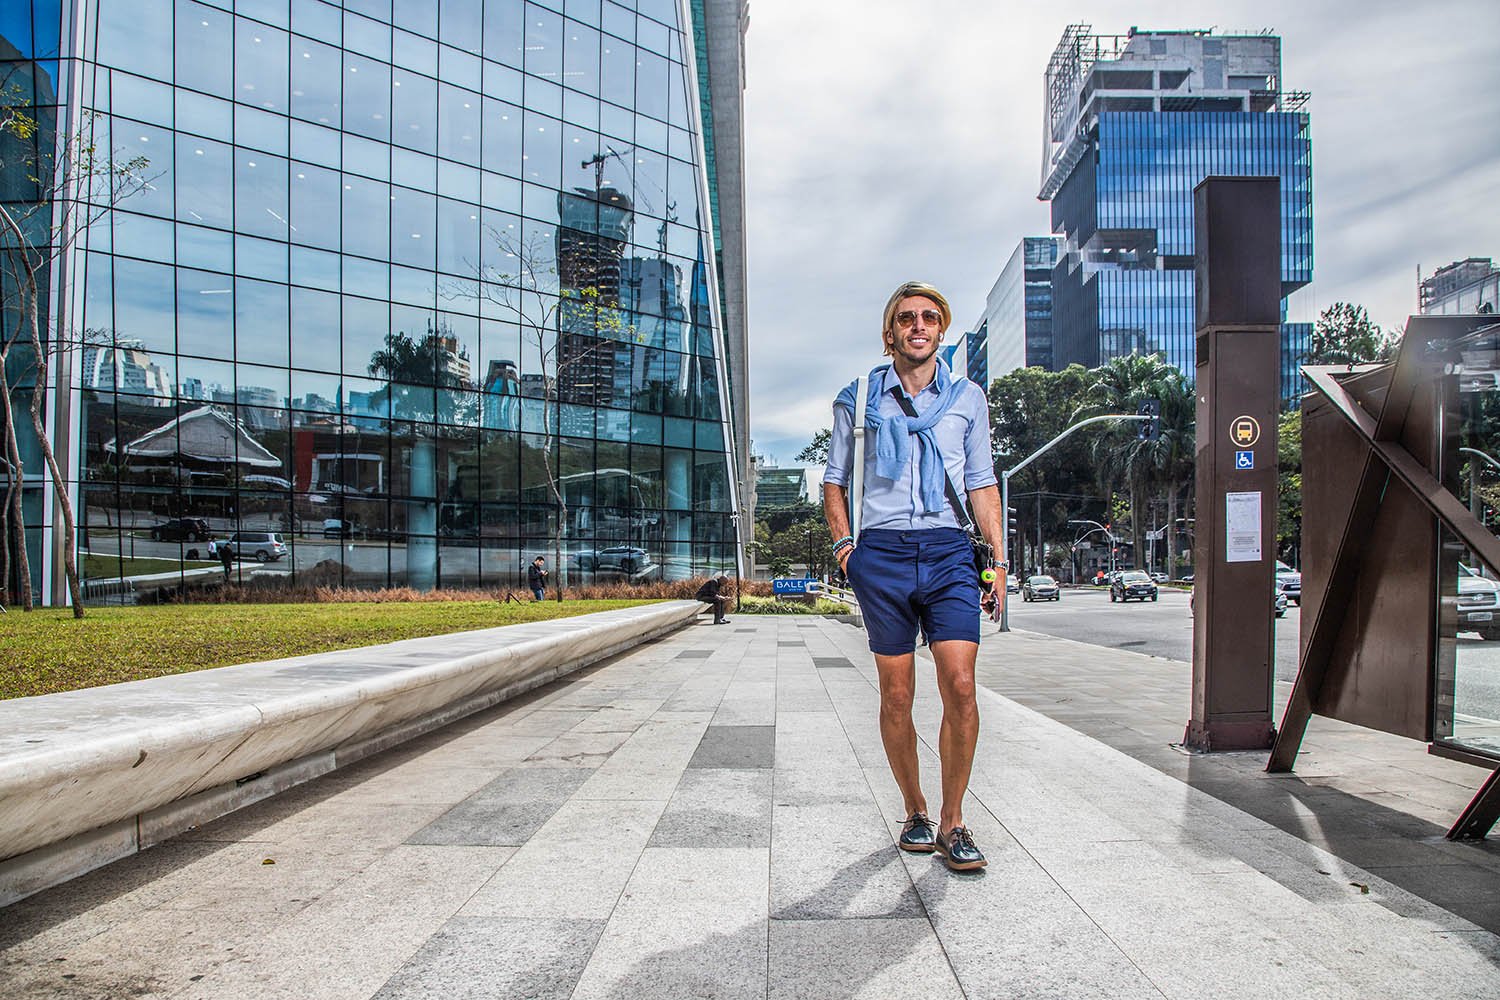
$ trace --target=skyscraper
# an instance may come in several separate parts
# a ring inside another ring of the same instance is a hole
[[[1061,242],[1056,236],[1022,238],[987,296],[985,312],[974,328],[986,330],[986,378],[995,379],[1019,367],[1040,367],[1053,370],[1052,288],[1053,271],[1058,259]]]
[[[1218,35],[1210,31],[1140,31],[1119,35],[1096,35],[1088,25],[1067,27],[1045,71],[1041,199],[1051,202],[1052,228],[1066,241],[1053,278],[1053,368],[1076,361],[1090,367],[1124,354],[1159,352],[1191,377],[1194,370],[1193,187],[1210,175],[1269,175],[1281,178],[1283,321],[1286,296],[1311,281],[1313,264],[1310,141],[1307,93],[1286,90],[1281,77],[1281,40],[1272,34]],[[1296,392],[1296,361],[1305,350],[1309,325],[1283,322],[1282,397]]]
[[[741,115],[744,0],[243,0],[15,0],[0,14],[0,54],[42,126],[39,149],[84,134],[117,162],[143,157],[146,186],[115,204],[98,200],[99,221],[78,234],[48,278],[50,329],[85,331],[89,347],[55,368],[62,383],[43,388],[59,454],[68,458],[81,542],[121,575],[126,554],[180,557],[174,546],[147,540],[149,526],[168,516],[206,517],[215,530],[286,530],[293,557],[276,568],[357,585],[467,586],[512,583],[525,561],[563,534],[561,575],[577,581],[600,571],[592,551],[622,544],[647,550],[649,575],[673,578],[735,569],[745,426]],[[26,467],[33,578],[54,601],[62,598],[52,505],[43,503],[39,463]],[[19,212],[36,205],[13,144],[0,147],[0,199]],[[214,463],[194,459],[181,427],[226,429]],[[321,525],[335,519],[359,525],[359,537],[326,545]]]

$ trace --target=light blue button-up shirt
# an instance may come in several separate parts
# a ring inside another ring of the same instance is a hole
[[[934,381],[910,399],[917,414],[925,414],[955,377],[964,383],[960,397],[932,429],[948,476],[964,501],[969,491],[996,484],[991,445],[987,399],[980,386],[953,374],[940,359]],[[937,512],[923,513],[920,491],[920,449],[914,441],[909,463],[896,480],[877,476],[873,434],[867,434],[865,441],[863,492],[860,529],[914,530],[960,526],[947,500]],[[836,404],[824,483],[848,488],[853,464],[853,414],[845,407]],[[892,391],[906,394],[892,368],[883,369],[873,402],[882,418],[905,416]]]

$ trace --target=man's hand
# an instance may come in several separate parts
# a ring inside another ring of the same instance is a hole
[[[846,545],[840,552],[838,557],[841,573],[842,571],[847,579],[847,563],[856,546],[854,545]]]

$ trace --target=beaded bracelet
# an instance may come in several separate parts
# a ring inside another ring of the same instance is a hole
[[[842,550],[847,547],[852,548],[855,543],[851,536],[846,536],[836,542],[832,548],[833,555],[837,557]]]

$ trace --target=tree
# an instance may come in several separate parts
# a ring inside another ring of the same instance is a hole
[[[608,257],[603,237],[595,237],[600,243],[576,254],[566,281],[559,272],[556,254],[542,233],[519,240],[492,226],[486,234],[507,263],[505,267],[482,267],[476,294],[500,307],[517,322],[537,361],[541,383],[544,468],[548,489],[558,515],[551,534],[559,600],[568,577],[562,555],[562,539],[567,525],[568,507],[561,485],[561,385],[572,381],[591,383],[585,368],[598,362],[618,344],[639,341],[634,327],[626,322],[618,302],[618,288],[609,288],[603,279]]]
[[[796,460],[812,464],[827,465],[831,438],[831,429],[825,428],[817,431],[809,444],[796,455]]]
[[[0,98],[0,173],[23,189],[24,197],[0,205],[0,372],[0,417],[4,421],[7,483],[22,608],[33,607],[20,486],[24,472],[17,434],[13,398],[31,381],[28,408],[34,433],[54,490],[62,522],[65,573],[75,618],[85,615],[77,562],[75,519],[67,475],[58,462],[47,428],[44,412],[53,356],[76,346],[67,332],[41,320],[52,264],[71,251],[81,234],[118,204],[148,184],[146,157],[115,156],[95,145],[93,115],[86,113],[78,130],[59,142],[54,122],[34,113],[21,88],[10,86]]]
[[[1181,474],[1180,462],[1185,442],[1181,433],[1160,436],[1156,441],[1141,440],[1136,422],[1129,422],[1094,439],[1093,456],[1103,486],[1123,485],[1127,496],[1132,544],[1138,561],[1145,551],[1146,505],[1151,492]],[[1163,399],[1165,416],[1167,397],[1172,401],[1175,422],[1181,423],[1189,396],[1184,375],[1158,354],[1119,356],[1091,371],[1092,383],[1085,394],[1085,407],[1078,412],[1079,417],[1104,413],[1135,414],[1141,402],[1152,398]]]
[[[1302,433],[1301,411],[1284,412],[1279,416],[1277,446],[1278,494],[1277,545],[1279,555],[1283,556],[1290,565],[1300,565],[1300,537],[1302,517],[1302,478],[1301,467]]]
[[[1370,320],[1364,307],[1343,302],[1336,302],[1321,313],[1314,327],[1305,364],[1313,365],[1356,364],[1387,361],[1394,352],[1397,339],[1393,333],[1384,331]]]
[[[1089,373],[1082,366],[1072,365],[1058,373],[1037,367],[1016,369],[992,381],[988,392],[993,454],[997,472],[1018,463],[1070,425],[1089,382]],[[1012,498],[1030,530],[1023,532],[1018,552],[1012,554],[1013,572],[1019,573],[1021,565],[1041,565],[1047,542],[1071,543],[1073,536],[1067,521],[1098,511],[1081,507],[1091,502],[1094,484],[1087,440],[1073,435],[1016,476],[1012,483]],[[1031,559],[1026,559],[1026,545],[1031,544]],[[1039,533],[1043,552],[1035,547]]]

